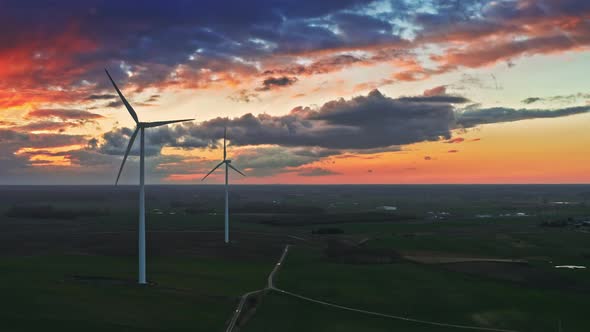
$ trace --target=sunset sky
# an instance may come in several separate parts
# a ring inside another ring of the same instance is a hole
[[[195,118],[193,122],[146,130],[147,183],[196,184],[222,158],[221,141],[226,125],[229,139],[228,153],[234,165],[248,174],[247,178],[232,175],[232,182],[241,184],[514,183],[590,183],[590,1],[584,0],[384,0],[116,1],[105,0],[57,1],[0,0],[0,184],[113,184],[135,123],[116,95],[103,69],[107,68],[143,121]],[[138,141],[121,179],[122,184],[138,183]],[[221,183],[223,174],[220,170],[205,183]]]

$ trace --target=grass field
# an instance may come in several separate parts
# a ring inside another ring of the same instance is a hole
[[[240,186],[232,189],[232,245],[223,245],[222,187],[212,186],[148,187],[148,288],[135,285],[137,262],[137,199],[134,187],[12,187],[0,188],[0,293],[3,297],[0,321],[5,331],[35,331],[42,329],[69,331],[223,331],[243,293],[265,287],[267,277],[287,243],[294,245],[276,278],[277,287],[315,299],[366,310],[437,322],[526,331],[556,331],[560,321],[564,331],[590,331],[585,313],[590,287],[590,270],[555,270],[554,265],[590,265],[590,229],[575,226],[543,227],[542,222],[590,217],[587,201],[589,186]],[[437,327],[344,311],[270,291],[248,304],[240,323],[243,331],[460,331],[454,328]],[[460,261],[464,259],[514,259],[522,263]],[[397,206],[399,210],[389,214],[374,209],[383,205]],[[442,220],[432,218],[432,211],[449,212]],[[519,212],[527,215],[520,218],[512,215]]]
[[[220,261],[215,260],[158,258],[149,260],[150,280],[157,284],[147,287],[136,286],[134,277],[136,264],[135,259],[94,256],[33,256],[35,257],[0,258],[0,291],[2,295],[3,309],[0,314],[4,331],[33,331],[41,329],[68,331],[136,331],[144,330],[157,331],[206,331],[219,330],[231,314],[237,296],[249,289],[263,286],[268,264]]]
[[[560,281],[555,279],[537,285],[498,279],[484,275],[475,275],[457,272],[440,266],[410,263],[356,265],[331,263],[326,261],[321,252],[302,248],[292,250],[282,269],[277,281],[279,288],[309,297],[346,306],[384,313],[440,322],[527,331],[554,331],[557,323],[560,319],[574,331],[583,331],[590,326],[584,315],[588,294],[588,283],[579,285],[577,289],[567,289],[548,283]],[[268,318],[277,316],[270,307],[263,304],[255,319],[261,327]],[[391,319],[388,325],[382,325],[382,330],[387,331],[385,327],[406,328],[397,321]],[[535,273],[541,275],[554,272],[540,268]],[[346,316],[359,314],[342,312]],[[428,326],[421,326],[424,330],[428,331]],[[580,272],[566,271],[572,274]],[[560,276],[567,282],[566,276]]]

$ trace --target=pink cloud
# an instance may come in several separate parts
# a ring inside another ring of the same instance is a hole
[[[445,95],[446,93],[446,86],[444,85],[440,86],[438,86],[431,89],[428,89],[423,92],[423,95],[426,96],[432,96]]]

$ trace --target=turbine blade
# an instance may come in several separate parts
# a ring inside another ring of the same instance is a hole
[[[203,177],[201,181],[205,180],[208,176],[212,173],[224,163],[224,161],[221,162],[210,171],[207,175]]]
[[[237,172],[243,176],[247,176],[231,164],[228,164],[229,167],[233,169],[233,170]]]
[[[128,111],[136,123],[139,123],[138,117],[136,113],[132,107],[123,95],[122,93],[110,75],[106,68],[105,67],[105,71],[111,82]]]
[[[148,122],[142,123],[142,126],[145,128],[149,128],[167,125],[169,124],[183,122],[192,121],[195,119],[183,119],[181,120],[162,121],[154,122]]]
[[[123,169],[125,163],[131,149],[133,145],[135,139],[140,128],[138,127],[137,127],[130,138],[130,140],[125,153],[123,160],[118,173],[115,185],[117,185]]]

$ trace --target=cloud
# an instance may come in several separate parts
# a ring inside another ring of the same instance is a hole
[[[71,128],[81,127],[89,123],[96,123],[96,120],[104,118],[102,115],[81,110],[71,109],[38,109],[29,112],[25,115],[25,119],[34,121],[21,125],[14,124],[11,129],[22,132],[35,131],[55,131],[64,132],[66,129]]]
[[[10,127],[11,126],[15,126],[16,124],[16,123],[12,121],[0,120],[0,126],[6,126]]]
[[[355,91],[372,90],[380,88],[380,87],[392,84],[396,82],[396,80],[385,78],[387,79],[383,79],[376,81],[372,81],[356,84],[353,90]]]
[[[24,7],[17,0],[6,0],[0,15],[0,31],[11,31],[0,35],[0,51],[3,55],[0,65],[0,108],[14,108],[25,105],[88,103],[110,99],[112,93],[102,70],[106,64],[119,84],[131,87],[134,92],[148,88],[175,89],[242,88],[270,74],[276,81],[257,87],[263,91],[289,86],[304,75],[318,75],[359,67],[386,64],[394,71],[380,81],[361,83],[357,89],[370,89],[394,82],[420,80],[466,67],[477,68],[532,55],[585,50],[590,45],[589,26],[583,18],[589,15],[590,9],[579,1],[502,1],[430,2],[426,12],[422,2],[399,1],[383,6],[361,0],[325,1],[296,1],[254,0],[246,4],[242,2],[221,3],[149,2],[138,8],[132,4],[92,0],[83,4],[70,1]],[[436,53],[426,50],[425,45],[435,45]],[[439,65],[434,69],[431,60]]]
[[[102,135],[103,144],[99,146],[99,151],[104,154],[111,155],[124,155],[133,131],[133,129],[127,128],[116,128]],[[145,136],[145,156],[152,156],[159,155],[163,146],[157,139],[153,140],[150,130]],[[139,140],[137,137],[130,153],[132,155],[139,155]]]
[[[469,128],[484,124],[517,121],[526,119],[560,117],[584,113],[590,111],[590,106],[552,110],[520,110],[508,108],[489,108],[481,109],[476,105],[471,105],[463,109],[456,109],[453,102],[463,100],[458,96],[447,96],[390,98],[375,90],[364,96],[359,96],[348,100],[340,99],[330,101],[319,107],[296,107],[283,116],[273,116],[266,114],[253,115],[249,113],[232,119],[217,118],[199,123],[194,122],[173,126],[155,128],[146,136],[148,150],[155,153],[164,146],[183,148],[196,148],[217,147],[223,135],[223,128],[227,127],[228,138],[233,146],[255,146],[270,145],[288,148],[315,149],[319,151],[350,151],[356,153],[375,153],[399,150],[400,145],[429,141],[450,140],[456,143],[463,138],[451,140],[453,129]],[[122,128],[107,133],[103,136],[105,153],[117,154],[122,153],[132,129]]]
[[[541,100],[542,100],[542,98],[534,97],[530,97],[525,99],[522,101],[522,103],[527,104],[532,104],[537,102]]]
[[[216,146],[223,133],[223,126],[228,127],[228,137],[234,145],[276,145],[296,147],[317,147],[329,149],[370,149],[381,148],[427,140],[437,140],[441,137],[449,137],[453,118],[453,109],[450,104],[409,102],[386,97],[377,91],[373,91],[367,96],[359,96],[347,101],[342,99],[329,102],[317,109],[305,107],[297,107],[287,114],[282,116],[258,115],[246,114],[240,117],[231,119],[218,118],[200,123],[189,123],[181,126],[160,128],[152,130],[149,136],[152,142],[164,145],[186,148]],[[108,134],[105,138],[116,142],[121,133],[117,131]]]
[[[250,92],[250,91],[246,89],[243,89],[239,90],[235,93],[227,97],[231,100],[236,102],[240,102],[249,103],[256,100],[260,100],[257,93]]]
[[[123,102],[119,100],[115,100],[117,101],[112,101],[103,106],[109,108],[119,108],[123,106]]]
[[[256,89],[258,91],[268,91],[274,89],[288,86],[292,85],[296,83],[298,79],[295,77],[291,77],[283,76],[281,77],[271,77],[267,78],[262,82],[262,86]]]
[[[569,104],[573,104],[581,100],[584,100],[590,98],[590,93],[574,93],[576,94],[560,95],[545,97],[530,97],[523,100],[522,103],[526,104],[541,103],[548,103]]]
[[[150,96],[142,103],[145,105],[152,105],[160,99],[161,95],[159,94],[154,94]]]
[[[457,153],[460,151],[456,150],[449,150],[448,153]]]
[[[305,168],[313,168],[312,163],[331,157],[398,151],[403,145],[427,141],[440,141],[459,142],[462,138],[451,139],[453,130],[473,127],[490,123],[498,123],[537,118],[551,118],[585,113],[590,111],[590,106],[549,110],[531,110],[503,108],[480,108],[476,105],[470,105],[463,109],[457,109],[450,99],[440,99],[441,96],[390,98],[375,90],[366,95],[347,99],[336,99],[316,107],[296,107],[286,114],[281,116],[247,114],[232,119],[218,118],[199,123],[195,122],[150,129],[146,136],[146,153],[154,166],[160,163],[175,170],[188,170],[184,157],[161,156],[162,147],[167,146],[182,148],[203,148],[218,147],[225,125],[228,129],[230,155],[238,167],[255,176],[267,176],[280,173],[301,171]],[[33,157],[40,158],[36,163],[46,163],[47,157],[58,158],[77,165],[93,162],[111,165],[120,161],[132,133],[131,128],[116,128],[96,138],[72,135],[44,134],[33,135],[18,129],[0,129],[0,149],[8,158],[5,162],[7,166],[30,165]],[[86,118],[88,113],[52,111],[33,113],[32,117],[64,119],[71,119]],[[49,149],[74,145],[83,146],[75,151],[53,151]],[[38,149],[19,156],[13,154],[24,147]],[[169,176],[165,169],[155,169],[164,177]],[[138,143],[132,150],[132,155],[137,155]],[[198,168],[204,166],[207,161],[200,160]],[[458,150],[448,150],[452,154]]]
[[[579,107],[574,107],[552,110],[534,109],[536,110],[520,109],[515,109],[500,107],[469,110],[457,113],[457,117],[456,121],[458,126],[465,128],[472,127],[483,124],[507,122],[519,121],[521,120],[543,118],[554,118],[573,115],[586,113],[590,111],[590,106],[581,106]]]
[[[27,124],[19,126],[14,126],[10,128],[21,132],[36,131],[56,131],[63,132],[69,128],[73,128],[82,126],[84,124],[77,122],[71,122],[41,121],[31,122]]]
[[[495,80],[493,76],[489,75],[482,75],[468,74],[462,73],[459,80],[448,85],[447,87],[457,91],[468,91],[473,89],[496,90],[498,89],[497,84],[497,80]]]
[[[424,96],[429,97],[433,96],[446,95],[446,90],[448,88],[444,85],[440,86],[425,90],[423,93]]]
[[[341,173],[336,172],[323,168],[318,167],[314,167],[312,168],[306,168],[300,169],[297,173],[297,175],[302,176],[311,177],[318,176],[337,175]]]
[[[338,155],[341,151],[328,149],[316,148],[288,147],[273,146],[262,146],[258,147],[249,147],[242,149],[236,154],[231,154],[236,167],[249,170],[248,174],[255,176],[271,176],[279,173],[290,172],[295,168],[296,169],[301,166],[312,163],[326,157],[334,155]]]
[[[101,115],[82,110],[70,109],[38,109],[30,112],[25,116],[28,118],[57,118],[63,120],[92,120],[105,118]]]
[[[28,183],[36,183],[33,179],[31,167],[34,165],[44,164],[43,155],[50,149],[76,149],[77,145],[84,144],[86,140],[83,136],[77,135],[53,134],[35,134],[28,132],[21,132],[11,129],[0,129],[0,169],[4,170],[0,176],[0,180],[4,183],[13,183],[17,184]],[[17,178],[18,174],[23,174],[25,178]],[[48,174],[37,174],[37,176],[45,176]],[[20,180],[15,182],[16,178]]]
[[[430,96],[425,96],[403,97],[399,98],[399,100],[404,101],[410,102],[425,103],[431,103],[454,104],[460,104],[469,102],[469,99],[461,96],[441,95],[432,95]]]
[[[239,92],[228,98],[245,103],[258,100],[255,88],[265,91],[282,88],[290,96],[296,94],[288,88],[314,75],[321,75],[378,65],[391,69],[376,80],[357,84],[355,91],[368,91],[383,85],[428,79],[444,73],[499,64],[512,65],[522,58],[537,55],[586,51],[590,45],[590,27],[585,19],[590,13],[590,4],[586,1],[531,0],[515,1],[395,1],[384,4],[359,0],[297,1],[262,0],[221,2],[146,2],[141,5],[117,1],[67,1],[24,6],[23,1],[5,0],[0,14],[0,110],[36,110],[22,116],[31,123],[3,122],[12,132],[4,132],[1,154],[19,167],[29,161],[12,155],[18,148],[41,145],[80,139],[57,134],[53,136],[31,135],[30,131],[59,131],[101,119],[102,115],[69,108],[121,107],[102,69],[107,66],[118,83],[139,100],[138,105],[153,105],[167,89],[233,89]],[[185,148],[218,146],[222,125],[228,124],[235,147],[266,146],[281,147],[281,156],[297,149],[319,149],[324,153],[393,151],[401,145],[419,142],[451,139],[452,130],[492,123],[573,115],[587,112],[586,108],[543,109],[544,102],[564,106],[589,100],[590,96],[584,93],[558,96],[526,98],[523,104],[539,106],[536,110],[467,106],[464,111],[456,108],[469,102],[466,98],[449,94],[459,90],[500,88],[492,75],[465,75],[457,82],[432,88],[415,97],[391,98],[374,91],[365,96],[334,100],[318,107],[298,107],[281,116],[247,114],[231,119],[213,119],[205,122],[150,130],[146,143],[154,161],[164,145]],[[128,128],[118,128],[98,136],[80,157],[113,159],[111,155],[122,153],[130,134]],[[294,158],[284,158],[284,165],[323,158],[318,154],[307,156],[298,150]]]
[[[94,101],[97,100],[107,100],[116,98],[117,96],[113,94],[93,94],[89,96],[85,99]]]
[[[461,143],[465,141],[465,139],[460,137],[457,137],[446,141],[445,143],[451,144],[456,143]]]

